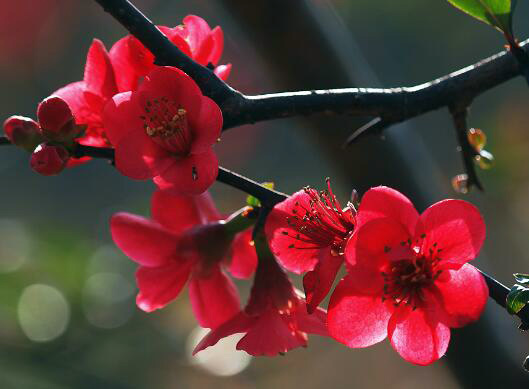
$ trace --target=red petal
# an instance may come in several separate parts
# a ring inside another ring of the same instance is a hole
[[[202,327],[209,328],[216,328],[228,320],[240,311],[240,305],[239,296],[236,288],[232,281],[219,269],[218,265],[207,278],[192,277],[189,287],[190,298],[195,316]]]
[[[437,243],[437,247],[443,251],[438,255],[444,260],[453,264],[463,264],[477,257],[483,244],[485,237],[485,225],[482,217],[478,209],[470,203],[460,200],[453,200],[449,199],[434,204],[427,209],[421,216],[417,228],[416,237],[426,234],[422,248],[424,252]]]
[[[190,275],[191,262],[171,262],[163,266],[153,268],[143,267],[139,267],[136,274],[137,281],[140,292],[137,297],[136,301],[139,308],[147,312],[162,308],[178,296]]]
[[[200,64],[204,66],[208,65],[208,61],[214,48],[214,41],[212,36],[208,35],[201,43],[197,50],[194,51],[193,55],[193,59]]]
[[[214,72],[217,76],[218,77],[223,80],[226,81],[229,76],[231,72],[232,66],[231,64],[227,64],[225,65],[221,65],[217,66],[214,70]]]
[[[111,97],[118,92],[116,82],[114,75],[114,70],[112,66],[110,58],[103,43],[100,40],[94,39],[88,52],[84,74],[84,79],[87,90],[97,95],[107,98]]]
[[[450,276],[447,281],[442,282],[442,276],[435,284],[440,292],[440,303],[448,315],[449,323],[449,327],[461,327],[469,323],[477,320],[483,312],[489,295],[488,288],[484,279],[480,272],[470,264],[465,264],[458,270],[447,270]]]
[[[119,92],[124,92],[134,90],[136,89],[139,77],[140,77],[137,71],[131,63],[129,59],[129,46],[128,44],[129,36],[126,36],[115,43],[112,47],[109,54],[115,73],[117,87]]]
[[[290,322],[295,319],[286,315],[280,315],[275,309],[271,308],[266,310],[259,316],[254,324],[248,330],[247,334],[237,343],[237,350],[243,350],[252,355],[257,356],[274,356],[280,353],[284,353],[290,350],[307,344],[307,339],[304,333],[291,328],[297,324]]]
[[[302,190],[300,190],[289,197],[284,201],[276,205],[267,217],[265,227],[265,231],[271,250],[283,267],[292,272],[300,274],[314,269],[324,250],[330,251],[330,247],[321,249],[318,244],[312,243],[311,239],[289,225],[286,218],[298,217],[292,212],[296,207],[296,203],[305,208],[310,210],[310,196]],[[295,238],[299,234],[299,239]]]
[[[214,151],[211,149],[203,154],[191,155],[187,157],[176,161],[167,169],[159,175],[154,177],[154,181],[160,189],[172,190],[176,193],[190,195],[194,195],[202,193],[210,187],[216,179],[218,172],[218,161]]]
[[[298,307],[296,311],[296,317],[298,324],[299,330],[305,332],[309,334],[313,334],[321,336],[329,336],[326,324],[327,320],[327,312],[318,306],[311,314],[308,314],[305,304],[301,300]]]
[[[330,251],[321,257],[319,261],[313,270],[305,274],[303,281],[303,285],[306,297],[308,313],[312,313],[327,295],[334,282],[337,273],[343,262],[343,256],[332,256]]]
[[[140,117],[143,113],[143,111],[139,104],[138,98],[133,97],[132,92],[125,92],[115,95],[105,106],[103,112],[103,121],[105,125],[106,134],[111,143],[115,146],[120,142],[122,138],[129,134],[133,130],[140,132],[140,131],[144,132],[142,119]]]
[[[420,365],[428,365],[442,357],[445,353],[449,343],[450,337],[450,328],[440,321],[440,307],[435,303],[431,295],[428,299],[426,309],[419,308],[414,310],[409,306],[404,304],[400,305],[394,313],[388,323],[388,334],[392,347],[406,360],[412,363]]]
[[[214,44],[209,57],[208,62],[216,65],[220,59],[223,50],[224,44],[224,37],[222,29],[218,25],[211,31],[211,35],[213,39]]]
[[[200,113],[195,117],[190,117],[189,123],[193,131],[193,139],[191,151],[194,154],[203,152],[208,150],[211,146],[217,142],[221,134],[223,122],[222,112],[216,103],[208,97],[203,97],[201,102]]]
[[[257,267],[257,255],[253,244],[252,233],[252,229],[250,228],[236,235],[231,246],[231,255],[230,253],[231,260],[229,268],[230,273],[236,278],[245,279],[250,277],[255,271]]]
[[[84,96],[84,92],[86,88],[85,84],[82,80],[77,82],[71,83],[60,89],[52,94],[60,97],[67,102],[71,110],[74,115],[77,124],[88,124],[89,120],[88,119],[93,115],[89,106]]]
[[[72,120],[73,116],[70,108],[66,101],[60,97],[51,95],[39,103],[37,111],[38,121],[42,129],[52,133],[59,134],[63,131],[63,127]]]
[[[207,38],[210,34],[211,30],[207,22],[203,19],[197,16],[193,15],[187,15],[183,20],[184,26],[188,33],[187,39],[188,41],[194,57],[202,44]]]
[[[382,302],[381,296],[371,296],[359,294],[354,287],[354,280],[348,277],[346,277],[339,283],[331,297],[329,305],[327,321],[330,336],[351,348],[362,348],[370,346],[379,342],[385,339],[387,335],[387,326],[391,313],[390,311],[391,307],[386,303]]]
[[[371,220],[386,217],[394,219],[403,225],[412,236],[419,217],[418,213],[409,199],[399,192],[391,188],[380,186],[371,189],[366,192],[362,198],[357,216],[357,227]]]
[[[193,351],[193,355],[207,348],[216,344],[221,339],[237,333],[245,333],[256,320],[255,318],[249,316],[243,312],[242,312],[231,318],[231,319],[215,329],[210,331],[200,342]]]
[[[116,245],[128,256],[133,260],[143,266],[154,267],[162,265],[168,262],[177,252],[177,247],[178,240],[176,236],[165,229],[157,223],[136,215],[125,213],[118,213],[113,215],[110,222],[110,226],[112,237]]]
[[[128,135],[121,138],[120,142],[115,146],[115,158],[116,168],[124,175],[130,178],[138,180],[143,180],[151,178],[172,166],[175,162],[175,158],[163,148],[156,144],[142,129],[137,131],[129,131]]]
[[[169,191],[163,191],[159,190],[154,192],[151,202],[151,214],[153,219],[162,225],[175,233],[179,233],[198,224],[204,224],[210,221],[218,220],[221,218],[216,210],[211,197],[208,192],[195,196],[186,196],[176,195]],[[212,219],[209,215],[213,209],[216,213],[216,218]]]

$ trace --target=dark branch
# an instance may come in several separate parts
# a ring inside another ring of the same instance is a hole
[[[468,180],[467,186],[469,190],[474,186],[481,190],[484,190],[476,173],[474,159],[477,153],[469,142],[467,134],[468,130],[467,122],[468,106],[465,102],[461,104],[456,104],[450,105],[450,112],[452,116],[454,125],[465,170]]]
[[[0,136],[0,145],[11,145],[11,144],[7,137],[3,136]]]

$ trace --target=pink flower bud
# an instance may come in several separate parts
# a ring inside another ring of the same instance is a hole
[[[29,118],[21,116],[11,116],[3,123],[4,132],[6,136],[12,144],[23,148],[30,152],[32,152],[38,144],[42,142],[42,138],[39,132],[39,126],[35,121]]]
[[[57,96],[50,96],[42,101],[38,106],[37,113],[42,135],[50,140],[61,142],[71,140],[77,136],[79,132],[70,108],[66,102],[61,98]]]
[[[70,156],[68,152],[64,147],[60,146],[51,145],[47,143],[40,143],[34,151],[30,160],[30,165],[33,170],[40,174],[48,176],[60,173],[65,167]]]

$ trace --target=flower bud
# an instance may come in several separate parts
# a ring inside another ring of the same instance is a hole
[[[478,164],[480,168],[486,170],[492,168],[494,165],[494,156],[489,152],[485,150],[481,150],[475,157],[475,159]]]
[[[33,151],[30,161],[30,166],[36,172],[46,176],[55,175],[61,172],[65,167],[70,156],[67,150],[61,146],[51,145],[47,143],[42,143]]]
[[[75,123],[74,117],[68,104],[61,98],[57,96],[50,96],[42,101],[39,105],[37,110],[37,114],[41,130],[41,134],[47,139],[60,142],[69,141],[79,135],[79,130]]]
[[[38,144],[42,142],[42,138],[39,132],[39,126],[35,121],[29,118],[15,115],[6,119],[3,125],[5,135],[12,144],[25,149],[30,152],[32,152]]]

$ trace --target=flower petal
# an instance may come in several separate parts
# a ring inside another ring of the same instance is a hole
[[[205,20],[198,16],[194,15],[187,15],[183,20],[184,26],[188,33],[187,39],[191,48],[194,57],[196,53],[200,48],[200,47],[210,34],[211,30],[208,24]]]
[[[221,79],[225,81],[227,80],[231,72],[232,66],[230,62],[229,64],[221,65],[217,66],[214,70],[214,73]]]
[[[448,270],[449,276],[444,283],[442,277],[435,283],[440,293],[440,303],[448,315],[449,323],[449,327],[461,327],[478,319],[484,311],[489,294],[487,285],[482,275],[476,268],[469,264],[465,264],[458,270]]]
[[[192,277],[189,287],[190,298],[195,316],[202,327],[209,328],[216,328],[228,320],[240,311],[240,302],[238,293],[236,288],[232,281],[221,271],[218,265],[207,278]]]
[[[223,122],[222,113],[218,105],[214,101],[207,97],[203,97],[201,103],[199,114],[195,117],[189,117],[189,123],[193,131],[193,138],[191,152],[195,154],[206,151],[217,142],[221,134]]]
[[[178,296],[190,275],[191,266],[191,262],[171,262],[163,266],[151,268],[149,267],[139,267],[136,273],[137,282],[140,292],[137,296],[136,302],[138,307],[144,311],[149,312],[162,308]]]
[[[327,320],[329,333],[331,337],[351,348],[362,348],[370,346],[379,342],[385,339],[387,335],[387,325],[391,314],[390,307],[387,302],[382,302],[381,296],[372,296],[359,294],[354,287],[354,280],[346,276],[337,286],[330,300]]]
[[[143,122],[140,117],[142,111],[137,98],[133,98],[132,92],[125,92],[116,95],[106,104],[103,110],[103,122],[105,126],[107,136],[111,143],[115,146],[120,142],[122,138],[126,136],[132,131],[143,131]]]
[[[292,272],[299,274],[313,270],[322,254],[322,250],[328,250],[330,253],[330,247],[321,248],[316,244],[312,242],[312,239],[290,225],[288,220],[297,218],[296,212],[298,207],[310,209],[310,196],[304,190],[300,190],[285,200],[274,207],[266,219],[265,231],[271,250],[283,267]]]
[[[312,314],[321,302],[328,294],[334,282],[337,273],[343,262],[343,256],[333,256],[329,251],[320,257],[320,260],[312,271],[306,273],[303,279],[303,285],[306,297],[308,314]]]
[[[178,243],[177,237],[165,229],[157,223],[139,216],[127,213],[118,213],[113,215],[110,222],[110,226],[112,237],[116,245],[128,256],[134,261],[144,266],[155,267],[165,264],[177,253]]]
[[[129,47],[129,42],[130,36],[126,36],[115,43],[110,50],[109,54],[115,73],[117,87],[119,92],[125,92],[135,90],[137,87],[138,80],[140,76],[136,68],[130,60]]]
[[[198,344],[193,351],[193,355],[207,348],[216,344],[221,339],[237,333],[245,333],[257,319],[249,316],[243,312],[241,312],[217,328],[210,331]]]
[[[215,221],[221,219],[220,215],[216,209],[210,194],[207,191],[200,195],[194,196],[189,196],[177,195],[170,191],[165,191],[159,190],[154,192],[151,201],[151,212],[152,218],[166,228],[175,233],[180,233],[198,224],[204,224],[211,221]],[[210,217],[214,210],[216,218]]]
[[[208,62],[216,65],[220,59],[224,46],[224,37],[223,32],[219,25],[211,30],[211,34],[214,43],[208,59]]]
[[[175,161],[171,166],[154,178],[156,185],[161,189],[173,190],[176,193],[188,195],[194,195],[202,193],[208,189],[214,182],[218,174],[218,161],[214,151],[211,149],[201,154],[191,155],[185,158]]]
[[[389,187],[380,186],[372,188],[365,193],[361,200],[357,216],[357,226],[361,226],[371,220],[385,217],[394,219],[403,225],[412,236],[419,216],[411,201],[405,196],[399,192]]]
[[[449,343],[450,337],[450,328],[440,320],[440,307],[434,302],[435,300],[430,296],[424,307],[413,310],[411,306],[402,304],[396,309],[388,323],[388,337],[393,348],[407,361],[418,365],[428,365],[442,357],[445,353]]]
[[[257,267],[257,256],[253,242],[252,233],[252,229],[250,228],[236,235],[232,243],[230,256],[231,260],[229,267],[229,272],[236,278],[245,279],[250,277],[255,271]]]
[[[423,243],[423,250],[427,250],[435,244],[442,251],[439,255],[444,261],[451,263],[461,265],[477,257],[483,244],[486,232],[485,224],[479,210],[473,205],[465,201],[448,199],[434,204],[424,211],[417,225],[416,237],[426,234]]]
[[[94,39],[89,49],[87,56],[84,74],[84,80],[87,90],[96,95],[106,98],[110,98],[118,92],[112,64],[108,53],[103,43],[99,39]]]
[[[327,320],[327,313],[323,308],[317,307],[313,312],[309,314],[303,301],[300,301],[298,307],[296,311],[296,317],[298,325],[299,330],[304,332],[308,334],[313,334],[321,336],[329,336],[326,324]]]

